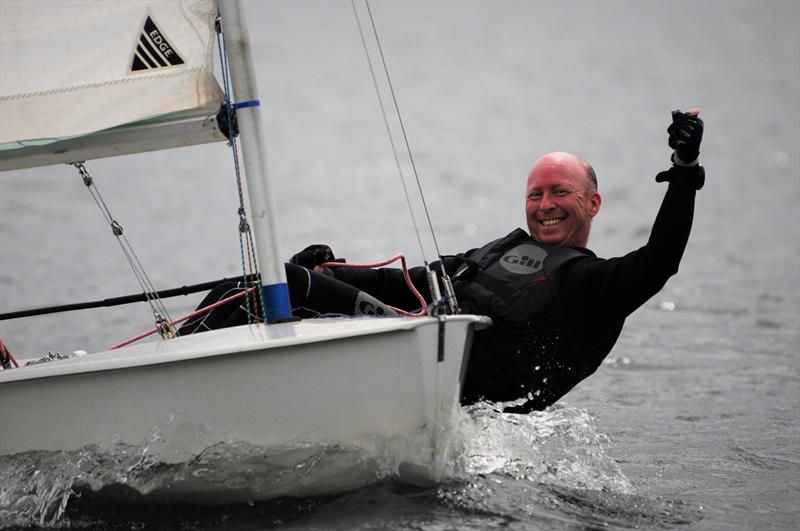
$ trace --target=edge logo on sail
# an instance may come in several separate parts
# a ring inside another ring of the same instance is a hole
[[[148,15],[139,34],[132,56],[130,67],[130,72],[144,71],[172,67],[184,64],[184,60],[169,42],[163,32],[158,28],[150,15]]]

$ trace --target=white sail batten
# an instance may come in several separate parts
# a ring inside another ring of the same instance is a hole
[[[214,28],[217,7],[215,0],[166,0],[156,1],[108,0],[100,2],[86,0],[46,1],[3,0],[0,4],[0,152],[0,169],[6,170],[175,147],[224,139],[214,118],[223,98],[213,70]]]

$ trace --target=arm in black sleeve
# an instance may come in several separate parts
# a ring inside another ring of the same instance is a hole
[[[418,309],[421,305],[409,288],[405,280],[401,269],[392,268],[366,269],[343,267],[330,268],[337,279],[352,285],[378,299],[386,304],[409,311]],[[423,266],[409,268],[409,275],[414,285],[428,304],[432,302],[426,272]],[[453,275],[455,271],[463,262],[458,256],[444,256],[442,262],[448,275]],[[440,261],[430,263],[431,269],[440,272]]]
[[[409,288],[405,280],[401,269],[391,268],[381,268],[373,269],[342,267],[331,268],[337,279],[352,285],[376,298],[386,304],[409,311],[420,308],[420,304]],[[414,285],[426,301],[430,303],[430,295],[424,267],[415,267],[408,270]]]
[[[669,277],[677,272],[691,230],[696,192],[695,188],[679,182],[671,182],[666,193],[653,226],[647,245],[624,256],[607,260],[592,258],[577,261],[565,271],[558,289],[568,320],[578,330],[603,326],[623,319],[643,304],[663,287]]]

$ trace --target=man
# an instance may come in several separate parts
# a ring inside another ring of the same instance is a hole
[[[491,316],[494,325],[475,334],[461,400],[466,404],[482,400],[516,402],[505,410],[519,413],[550,406],[582,380],[594,372],[619,338],[625,318],[661,289],[669,277],[676,273],[691,229],[696,191],[704,185],[704,169],[697,163],[704,125],[696,109],[687,113],[673,112],[673,122],[668,129],[670,146],[674,149],[671,168],[658,174],[655,181],[670,183],[646,245],[621,257],[605,260],[586,249],[592,220],[602,205],[593,168],[577,156],[557,151],[540,157],[527,178],[526,219],[529,233],[517,228],[506,236],[461,255],[445,257],[433,267],[443,267],[452,276],[457,299],[465,312]],[[310,291],[312,274],[316,283],[353,287],[351,295],[336,287],[352,309],[353,301],[368,293],[372,300],[409,310],[419,305],[407,289],[398,269],[323,269],[324,274],[308,272],[335,257],[327,246],[311,246],[292,258],[293,264],[287,264],[290,290],[294,279],[304,271],[308,279],[301,294],[294,290],[293,306],[310,306],[306,303]],[[430,301],[423,268],[412,268],[411,275],[415,285]]]

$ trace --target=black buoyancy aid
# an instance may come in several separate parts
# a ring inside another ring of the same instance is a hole
[[[526,412],[535,409],[543,409],[556,401],[587,375],[580,362],[581,354],[567,324],[564,311],[560,304],[557,291],[560,272],[570,262],[591,256],[590,252],[567,247],[540,244],[522,229],[517,229],[505,237],[494,241],[471,253],[453,277],[454,287],[460,303],[467,312],[491,316],[493,325],[475,334],[462,395],[462,403],[472,403],[479,400],[506,401],[527,397],[529,401],[506,411]]]

